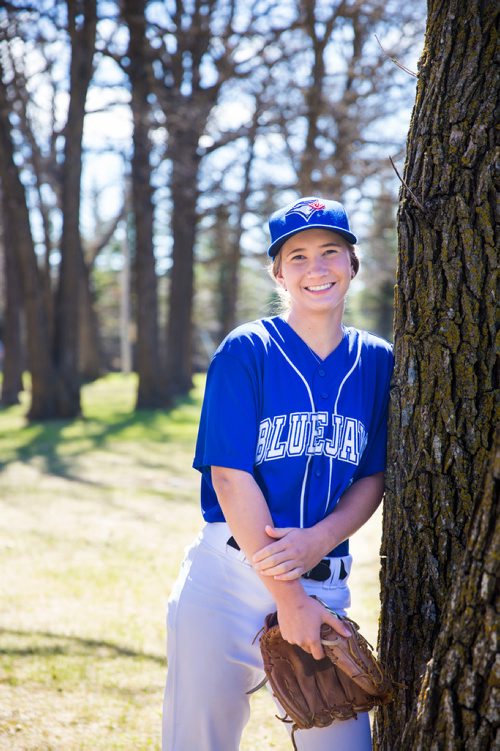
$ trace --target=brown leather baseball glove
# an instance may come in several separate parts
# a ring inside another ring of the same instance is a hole
[[[358,712],[368,711],[375,706],[389,703],[393,698],[393,683],[384,673],[383,668],[375,657],[369,644],[360,633],[357,624],[345,617],[340,618],[351,631],[350,637],[342,637],[324,623],[321,630],[321,640],[326,656],[318,661],[299,647],[284,640],[281,635],[276,612],[266,617],[260,640],[260,646],[266,675],[274,694],[286,713],[281,720],[293,723],[292,739],[295,750],[295,730],[329,726],[334,720],[345,720],[356,717]]]

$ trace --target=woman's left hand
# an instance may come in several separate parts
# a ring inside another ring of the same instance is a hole
[[[288,581],[299,578],[306,572],[318,564],[323,557],[322,553],[318,549],[317,539],[312,528],[278,528],[266,526],[265,530],[267,535],[276,540],[255,553],[252,560],[255,570],[262,575],[271,576],[278,580]]]

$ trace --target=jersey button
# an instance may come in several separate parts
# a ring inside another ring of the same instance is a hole
[[[315,475],[316,477],[320,477],[322,473],[320,469],[316,469],[315,471]]]
[[[321,396],[322,399],[327,399],[328,397],[328,393],[326,392],[321,392],[320,396]]]
[[[326,373],[324,369],[320,368],[318,371],[318,375],[323,377],[324,375],[325,377]]]

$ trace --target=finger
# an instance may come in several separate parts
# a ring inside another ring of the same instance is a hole
[[[285,551],[278,549],[277,550],[265,552],[266,551],[257,551],[252,558],[252,562],[257,569],[268,568],[284,562],[288,557]]]
[[[254,553],[252,557],[252,562],[257,563],[271,557],[278,552],[280,551],[276,549],[276,543],[272,543],[264,547]]]
[[[274,575],[274,579],[282,581],[289,581],[294,580],[299,578],[303,575],[304,571],[304,567],[296,567],[287,572],[280,574]]]
[[[296,568],[296,565],[294,561],[286,560],[278,560],[272,564],[266,565],[266,561],[254,566],[255,570],[261,573],[275,577],[279,575],[283,575],[288,573],[292,569]]]
[[[254,553],[252,557],[252,562],[255,563],[274,557],[284,552],[283,544],[279,541],[276,542],[267,545]]]
[[[309,650],[313,658],[317,660],[321,660],[325,655],[323,648],[320,642],[319,641],[317,642],[313,642],[310,646],[310,650]]]
[[[266,525],[265,530],[267,535],[276,539],[280,539],[291,532],[293,528],[276,528],[270,525]]]
[[[327,615],[323,618],[323,622],[328,624],[333,628],[335,632],[344,637],[350,637],[350,632],[348,628],[342,622],[337,616],[327,613]]]

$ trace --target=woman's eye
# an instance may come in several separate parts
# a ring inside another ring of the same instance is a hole
[[[335,254],[338,252],[338,249],[334,248],[330,248],[325,251],[325,253],[326,255]]]

